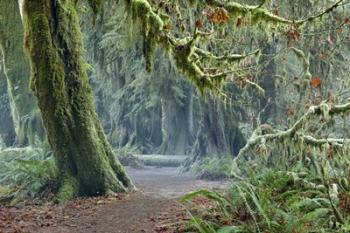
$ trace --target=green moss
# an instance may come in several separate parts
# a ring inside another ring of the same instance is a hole
[[[67,175],[66,176],[66,177],[62,179],[62,182],[59,189],[58,193],[57,193],[55,198],[55,202],[59,203],[63,203],[72,199],[78,196],[79,184],[78,180],[73,176]]]
[[[33,78],[33,88],[39,101],[39,105],[48,134],[48,139],[53,150],[56,162],[61,174],[61,189],[65,190],[65,186],[68,182],[68,194],[71,193],[71,182],[65,181],[67,176],[77,179],[79,195],[101,195],[113,192],[121,192],[133,187],[132,183],[122,167],[116,159],[107,141],[95,111],[92,92],[87,75],[85,62],[83,61],[82,40],[77,13],[74,2],[70,0],[46,0],[34,1],[26,0],[24,6],[26,29],[26,47],[31,58],[31,63]]]
[[[149,72],[152,70],[154,54],[157,45],[161,39],[161,33],[164,24],[162,20],[158,15],[154,13],[152,8],[148,1],[144,0],[133,0],[131,4],[131,8],[132,22],[134,24],[138,23],[141,24],[142,35],[144,36],[143,50],[146,63],[146,68]]]

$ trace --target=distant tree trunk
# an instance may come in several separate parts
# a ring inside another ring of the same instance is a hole
[[[160,96],[161,94],[161,119],[162,139],[162,143],[158,152],[159,154],[175,155],[179,154],[183,155],[188,154],[193,142],[193,120],[191,116],[192,112],[192,106],[191,101],[193,89],[191,85],[180,78],[176,79],[178,75],[171,62],[167,60],[167,63],[160,63],[157,68],[158,68],[156,76],[158,78],[162,78]]]
[[[76,0],[24,0],[24,15],[26,26],[26,47],[30,55],[33,78],[32,86],[38,99],[49,141],[54,153],[55,160],[60,172],[60,188],[57,195],[57,201],[64,201],[79,195],[86,195],[90,196],[107,194],[111,192],[121,192],[133,187],[132,183],[121,164],[116,158],[111,147],[107,141],[94,107],[92,90],[90,88],[83,58],[82,39],[76,8]]]
[[[188,114],[189,114],[188,107],[188,102],[183,106],[178,106],[174,100],[167,100],[163,99],[161,102],[162,108],[162,139],[163,141],[159,153],[162,154],[174,155],[179,154],[183,155],[187,154],[189,147],[192,142],[192,137],[190,133],[190,124]]]
[[[239,150],[245,145],[245,139],[243,135],[238,127],[238,122],[234,119],[236,118],[229,108],[225,109],[222,104],[209,96],[208,101],[200,100],[201,111],[200,109],[201,118],[198,131],[196,141],[193,147],[193,152],[195,160],[198,157],[212,155],[221,155],[230,154],[234,155],[238,154]]]
[[[261,111],[260,116],[260,123],[263,124],[267,123],[269,119],[275,122],[276,112],[276,93],[275,80],[274,76],[276,75],[276,63],[274,58],[272,57],[276,50],[274,41],[270,42],[266,42],[264,43],[261,57],[259,63],[264,68],[261,70],[259,84],[265,91],[265,95],[259,97],[260,111]]]
[[[16,133],[16,144],[19,146],[24,146],[30,144],[35,144],[44,141],[44,132],[41,118],[34,95],[31,92],[29,87],[30,75],[30,69],[28,60],[24,53],[23,44],[23,27],[18,2],[14,0],[10,1],[0,1],[0,14],[1,18],[0,23],[0,46],[4,61],[4,71],[8,86],[13,123]]]
[[[2,68],[2,64],[0,61],[0,114],[0,136],[5,146],[11,146],[13,145],[15,141],[16,135],[13,123],[13,118],[12,120],[10,105],[6,79]]]

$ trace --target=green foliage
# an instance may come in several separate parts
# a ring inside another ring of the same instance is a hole
[[[193,216],[189,224],[199,232],[209,233],[210,232],[237,232],[248,233],[253,232],[290,233],[299,232],[303,233],[320,232],[334,233],[345,232],[349,227],[349,222],[342,220],[350,217],[348,210],[350,203],[344,201],[344,194],[348,199],[350,194],[349,190],[340,190],[338,194],[333,195],[331,189],[327,185],[329,181],[325,181],[321,179],[316,179],[312,173],[279,171],[275,169],[270,169],[261,174],[253,173],[244,181],[235,181],[227,194],[220,194],[216,192],[202,190],[197,192],[188,194],[183,200],[187,201],[191,200],[199,196],[203,196],[215,202],[216,206],[212,208]],[[209,218],[207,213],[209,210]]]
[[[227,179],[230,175],[232,160],[232,156],[228,155],[226,156],[208,156],[196,161],[192,166],[191,164],[191,170],[192,170],[197,174],[198,178],[203,179],[215,180],[218,179]]]
[[[15,148],[5,149],[0,151],[0,162],[3,166],[0,170],[0,187],[2,187],[2,193],[0,190],[0,200],[14,200],[14,202],[20,201],[29,198],[36,198],[43,191],[47,188],[51,190],[55,190],[58,174],[58,172],[50,153],[43,150],[44,149],[27,147],[28,148]]]

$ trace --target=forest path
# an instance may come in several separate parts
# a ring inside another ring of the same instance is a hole
[[[160,168],[146,167],[143,169],[138,169],[128,168],[128,173],[132,178],[139,191],[128,195],[117,201],[97,208],[92,215],[84,216],[79,216],[75,218],[67,219],[55,227],[42,228],[40,232],[59,233],[150,233],[156,232],[160,233],[171,232],[175,232],[172,230],[168,230],[164,225],[174,222],[178,219],[183,217],[184,211],[181,211],[181,206],[178,202],[180,197],[189,192],[197,190],[201,188],[216,189],[221,189],[226,187],[228,183],[222,182],[196,180],[193,174],[188,173],[184,174],[180,174],[176,168]]]

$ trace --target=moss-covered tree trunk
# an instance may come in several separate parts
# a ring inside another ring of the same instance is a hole
[[[84,62],[82,58],[82,41],[78,17],[76,11],[76,0],[25,0],[23,8],[26,32],[26,47],[30,56],[33,79],[31,84],[38,99],[49,141],[54,153],[55,160],[60,172],[60,188],[57,195],[58,201],[64,201],[78,195],[99,195],[124,191],[133,186],[131,181],[120,164],[107,141],[94,107],[92,90],[89,85]]]
[[[162,109],[162,144],[159,151],[160,154],[174,155],[177,154],[183,155],[188,154],[193,138],[190,132],[190,127],[191,123],[189,122],[190,118],[188,115],[190,113],[189,108],[189,98],[183,106],[179,106],[173,98],[172,100],[166,99],[162,99],[161,103]]]
[[[16,145],[21,146],[32,144],[41,143],[44,139],[44,132],[40,114],[35,98],[29,88],[30,72],[29,62],[24,53],[23,44],[23,36],[24,32],[18,2],[14,0],[10,1],[0,1],[0,46],[3,57],[4,71],[8,86],[12,116],[16,132]]]
[[[9,99],[7,86],[7,82],[2,68],[2,63],[0,60],[0,114],[0,136],[2,141],[5,145],[6,146],[11,146],[13,145],[15,141],[16,135],[11,114],[11,111]]]
[[[237,155],[240,149],[245,145],[246,141],[238,126],[237,118],[234,113],[234,109],[226,108],[218,101],[211,97],[209,97],[207,101],[201,100],[199,103],[201,108],[200,113],[200,119],[199,128],[197,132],[196,140],[194,144],[192,154],[194,154],[194,161],[202,156],[215,155],[226,155],[228,154]]]

